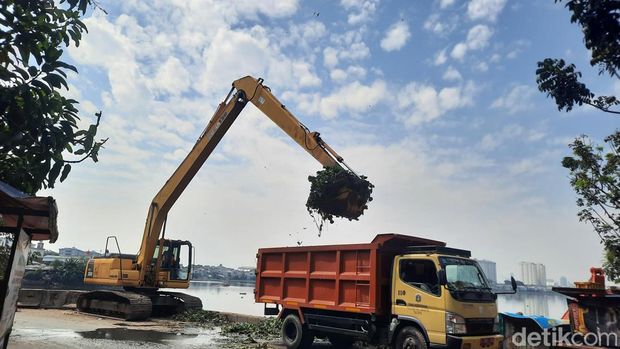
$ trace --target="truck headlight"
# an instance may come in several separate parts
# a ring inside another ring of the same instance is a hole
[[[493,328],[493,333],[500,333],[500,321],[499,316],[496,316],[494,321]]]
[[[446,312],[445,318],[446,322],[446,333],[453,334],[466,334],[466,328],[465,319],[461,316],[457,314],[450,312]]]

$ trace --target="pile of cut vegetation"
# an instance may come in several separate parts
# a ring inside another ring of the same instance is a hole
[[[230,337],[234,337],[245,342],[249,341],[255,343],[261,340],[270,340],[278,338],[280,334],[281,321],[276,318],[264,318],[255,323],[241,322],[232,322],[224,315],[218,312],[203,310],[193,310],[178,314],[173,317],[174,320],[193,323],[207,328],[220,327],[222,334]]]
[[[308,179],[311,183],[311,190],[306,205],[310,214],[314,217],[318,216],[320,222],[319,227],[319,235],[325,221],[334,222],[334,217],[345,218],[351,220],[356,220],[362,215],[364,210],[368,208],[368,204],[372,199],[371,195],[374,187],[365,176],[359,176],[353,172],[339,167],[328,167],[317,172],[315,176],[309,176]]]

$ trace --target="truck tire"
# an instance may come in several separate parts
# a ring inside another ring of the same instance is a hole
[[[397,336],[395,343],[394,349],[427,349],[427,344],[424,335],[420,332],[418,328],[411,326],[403,327]]]
[[[294,314],[288,314],[285,318],[282,324],[281,333],[282,331],[282,339],[287,349],[301,349],[310,348],[314,340],[314,337],[310,331],[306,326],[303,326],[298,316]]]
[[[334,348],[339,348],[346,349],[351,348],[354,342],[354,339],[350,337],[342,335],[332,334],[334,335],[328,335],[327,337]]]

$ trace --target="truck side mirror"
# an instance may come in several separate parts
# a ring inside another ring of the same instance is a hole
[[[516,281],[512,275],[511,277],[511,285],[513,292],[516,292],[517,290],[517,285]]]
[[[445,269],[441,269],[437,271],[438,276],[439,284],[443,286],[443,285],[447,285],[447,278]]]

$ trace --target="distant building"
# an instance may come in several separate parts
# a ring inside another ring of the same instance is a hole
[[[482,269],[485,275],[489,282],[493,285],[497,284],[497,280],[496,263],[492,261],[486,260],[477,260],[478,263]]]
[[[79,257],[64,256],[46,255],[42,257],[42,262],[45,264],[50,264],[54,262],[55,261],[64,262],[68,260],[79,258]]]
[[[86,259],[87,258],[101,256],[101,254],[97,252],[93,251],[83,251],[74,247],[69,247],[71,248],[59,248],[59,256],[61,257],[78,258],[82,258]]]
[[[256,271],[256,267],[245,266],[239,267],[236,269],[242,272],[250,272],[252,273]]]
[[[561,287],[570,287],[570,284],[568,280],[565,276],[561,276],[559,280],[559,281],[558,285]]]
[[[41,241],[40,241],[36,243],[37,244],[32,243],[30,249],[30,253],[37,253],[41,256],[43,256],[45,252],[44,245],[45,244]]]
[[[547,282],[546,269],[544,265],[539,263],[525,262],[524,261],[519,263],[521,274],[521,279],[525,285],[532,286],[546,286]]]

